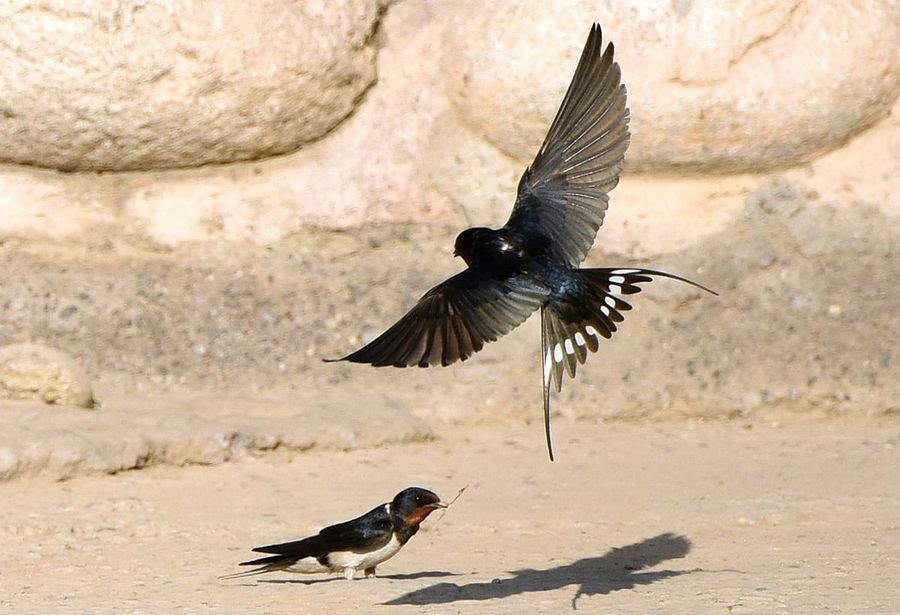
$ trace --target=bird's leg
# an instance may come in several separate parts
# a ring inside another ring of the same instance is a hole
[[[365,578],[368,578],[369,576],[376,577],[376,568],[377,567],[374,566],[367,568],[364,570]]]
[[[344,568],[344,575],[345,579],[349,580],[353,580],[355,575],[356,569],[352,566]]]

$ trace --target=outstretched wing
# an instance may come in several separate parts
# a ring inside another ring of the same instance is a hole
[[[628,127],[629,115],[626,105],[626,93],[619,66],[613,60],[614,48],[611,42],[602,53],[602,37],[599,24],[594,23],[572,81],[538,154],[519,182],[517,200],[506,226],[528,233],[539,233],[550,238],[553,256],[575,268],[591,248],[608,206],[608,194],[617,184],[630,138]]]
[[[460,360],[464,360],[481,349],[485,343],[496,340],[520,324],[547,300],[549,290],[521,276],[499,277],[483,267],[473,266],[454,276],[427,292],[407,314],[385,332],[364,347],[339,360],[383,366],[407,367],[412,366],[426,367],[439,364],[445,366]]]

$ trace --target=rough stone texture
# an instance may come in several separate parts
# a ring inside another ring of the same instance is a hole
[[[313,449],[351,449],[425,440],[431,437],[430,428],[422,421],[378,396],[369,397],[364,405],[339,396],[298,410],[303,398],[269,399],[194,395],[164,396],[153,399],[107,397],[99,411],[90,414],[63,409],[50,416],[34,405],[0,402],[0,481],[36,475],[62,480],[85,474],[111,473],[156,465],[219,464],[239,456],[277,450],[298,452]]]
[[[493,414],[540,417],[538,320],[534,318],[469,361],[446,369],[402,370],[320,362],[349,351],[387,327],[430,287],[460,269],[462,263],[451,256],[455,230],[393,225],[351,233],[305,232],[264,248],[183,248],[162,254],[103,246],[75,255],[53,246],[12,242],[0,249],[0,264],[9,282],[0,289],[0,341],[16,342],[22,334],[83,355],[101,401],[113,390],[145,395],[174,388],[211,388],[257,396],[283,390],[302,392],[313,406],[327,390],[348,391],[362,399],[382,394],[427,420],[476,420]],[[900,381],[893,377],[896,340],[890,333],[900,329],[900,296],[892,291],[900,272],[900,229],[875,206],[857,202],[851,207],[826,200],[800,183],[783,178],[758,181],[744,198],[746,204],[724,227],[664,256],[637,259],[599,248],[588,257],[588,266],[647,266],[689,276],[721,292],[720,298],[701,296],[694,288],[663,280],[646,286],[618,334],[565,387],[554,408],[577,417],[658,418],[679,414],[708,417],[752,414],[768,408],[855,414],[896,412]]]
[[[458,204],[431,183],[432,172],[422,154],[436,117],[446,112],[447,102],[440,89],[440,54],[433,52],[438,26],[426,5],[406,2],[392,5],[377,38],[384,46],[378,54],[379,83],[369,91],[355,113],[325,138],[293,154],[257,162],[181,171],[90,175],[0,169],[0,208],[12,210],[13,216],[0,217],[0,234],[33,237],[39,235],[91,242],[110,237],[167,248],[196,241],[271,243],[311,225],[328,228],[352,228],[362,224],[390,222],[438,222],[461,225],[466,223]],[[452,158],[454,148],[447,146],[443,151]],[[494,149],[489,155],[502,158]]]
[[[45,237],[91,243],[127,243],[165,249],[196,242],[250,242],[269,245],[312,226],[343,229],[388,222],[438,223],[457,228],[470,224],[500,225],[507,217],[517,181],[531,153],[524,145],[513,159],[492,144],[491,126],[503,126],[510,114],[497,112],[487,127],[468,121],[451,98],[458,98],[452,78],[465,58],[451,64],[436,43],[449,23],[452,32],[480,22],[479,11],[458,11],[455,3],[409,0],[389,6],[375,37],[379,80],[351,116],[326,137],[292,154],[256,162],[181,171],[109,174],[64,174],[20,168],[0,169],[0,236]],[[626,173],[615,192],[600,242],[618,251],[641,257],[669,253],[723,229],[738,215],[757,178],[753,175],[683,175],[690,169],[682,168],[679,176]],[[893,216],[900,215],[896,177],[900,171],[900,102],[895,102],[890,115],[837,149],[787,173],[794,182],[805,184],[827,201],[847,205],[861,200]],[[566,22],[571,31],[563,41],[558,33],[546,33],[545,60],[538,59],[552,72],[534,84],[521,77],[516,88],[532,97],[512,117],[521,124],[525,140],[539,141],[568,81],[587,26]],[[673,115],[686,87],[661,84],[678,92],[637,91],[645,81],[642,56],[650,42],[619,34],[612,15],[606,33],[615,38],[630,89],[636,131],[647,112],[638,105],[655,105],[666,119]],[[806,29],[792,26],[759,43],[734,67],[736,71],[777,43],[788,49]],[[894,78],[888,74],[880,85],[860,94],[862,103],[831,98],[836,115],[858,109]],[[695,19],[705,10],[702,4],[674,3],[685,16],[672,15],[662,20]],[[813,9],[825,11],[830,4],[806,3],[792,13],[790,24],[806,24],[801,17]],[[519,69],[517,55],[505,57],[485,51],[499,65]],[[507,17],[525,24],[533,8],[523,4]],[[671,128],[668,118],[649,134],[665,140]],[[787,15],[781,4],[766,5],[760,15]],[[721,72],[718,55],[694,54]],[[731,145],[744,148],[757,140],[737,137]],[[640,141],[630,149],[630,160],[640,160]],[[847,12],[853,20],[868,19],[850,5]],[[849,97],[856,89],[855,81],[843,89]],[[604,16],[599,14],[581,15],[578,22]],[[731,80],[702,87],[731,87]],[[767,74],[771,71],[759,61],[752,65]],[[799,60],[785,55],[777,66]],[[582,11],[580,4],[559,11]],[[847,55],[848,62],[867,55]],[[880,4],[873,14],[893,5]],[[869,54],[882,47],[872,42]],[[809,101],[825,100],[810,94]]]
[[[439,41],[480,24],[483,17],[452,2],[407,1],[390,5],[374,36],[379,78],[352,115],[324,138],[290,155],[249,163],[178,171],[93,175],[10,168],[0,172],[0,264],[7,278],[0,288],[0,344],[34,340],[81,356],[102,403],[116,393],[151,399],[177,388],[283,399],[301,394],[303,407],[318,408],[326,391],[347,391],[354,403],[379,395],[427,420],[473,421],[500,414],[540,418],[536,318],[464,364],[441,370],[381,370],[319,361],[350,350],[390,324],[427,289],[462,266],[451,255],[454,235],[467,224],[500,225],[508,215],[516,182],[530,154],[512,157],[461,111],[450,63]],[[649,266],[693,277],[723,293],[720,298],[701,297],[669,280],[653,284],[639,297],[622,330],[557,398],[554,411],[580,418],[720,417],[789,410],[808,413],[887,414],[897,412],[896,342],[888,333],[899,330],[897,221],[900,211],[900,100],[889,115],[858,135],[808,163],[776,174],[757,168],[738,175],[626,173],[616,191],[589,265]],[[734,40],[753,47],[735,64],[711,62],[717,80],[703,88],[731,87],[730,74],[756,57],[809,32],[807,17],[833,5],[804,3],[794,10],[770,3],[751,15],[742,3],[753,41],[775,21],[786,19],[789,25],[752,45],[741,30]],[[554,53],[549,33],[546,49],[553,82],[520,80],[535,96],[513,120],[552,113],[585,36],[580,26]],[[649,43],[618,34],[611,16],[608,31],[617,41],[628,81],[642,79],[636,58]],[[516,4],[507,18],[521,25],[533,18],[531,4]],[[677,2],[668,6],[685,20],[707,5]],[[707,55],[681,65],[694,83]],[[847,18],[872,35],[871,26],[852,4]],[[632,87],[632,100],[662,106],[670,96],[637,95]],[[521,134],[539,140],[545,129],[535,119]],[[654,5],[641,5],[633,23],[644,23]],[[492,61],[515,62],[498,54]]]
[[[627,157],[628,169],[642,172],[754,172],[797,165],[836,147],[885,116],[900,91],[900,4],[876,0],[804,2],[800,0],[688,0],[676,2],[646,2],[639,0],[603,4],[589,0],[573,1],[512,0],[503,11],[478,11],[479,2],[472,0],[466,9],[459,7],[443,41],[448,94],[465,120],[497,147],[519,161],[529,161],[538,148],[576,64],[590,22],[600,21],[608,40],[614,40],[632,110],[633,141]]]
[[[351,0],[347,2],[267,0],[261,2],[162,0],[29,0],[0,4],[0,64],[0,141],[3,161],[66,170],[139,170],[187,167],[262,158],[295,150],[327,133],[352,111],[359,97],[375,80],[374,51],[370,41],[377,23],[378,7],[375,0]]]
[[[411,1],[390,5],[377,32],[379,81],[350,118],[325,138],[293,154],[264,161],[186,171],[95,176],[12,170],[0,171],[0,234],[77,239],[84,242],[127,241],[167,248],[191,242],[217,241],[271,243],[307,227],[352,228],[371,223],[404,222],[499,224],[507,217],[517,179],[539,140],[568,80],[584,35],[574,23],[602,17],[575,3],[559,10],[572,12],[571,34],[538,31],[546,40],[542,60],[526,47],[505,49],[509,56],[484,50],[506,74],[519,74],[522,62],[542,62],[549,74],[532,82],[521,76],[505,95],[491,95],[490,105],[528,91],[529,100],[508,111],[494,113],[489,124],[469,121],[459,97],[477,86],[453,87],[467,54],[452,62],[435,50],[435,40],[473,29],[483,21],[479,11],[460,11],[457,4]],[[604,241],[639,256],[669,252],[722,228],[737,214],[754,180],[737,176],[658,177],[626,173],[614,196]],[[894,180],[900,158],[900,103],[895,103],[892,115],[794,175],[796,180],[836,189],[850,202],[860,196],[886,211],[900,211]],[[642,58],[661,45],[620,32],[611,12],[606,30],[618,42],[638,131],[642,116],[654,117],[638,105],[667,106],[660,117],[682,117],[674,113],[684,94],[639,90],[659,69],[644,71]],[[757,25],[779,17],[793,24],[756,44],[732,69],[770,71],[752,59],[778,44],[790,50],[808,33],[812,11],[827,11],[829,4],[775,3],[745,18]],[[889,89],[895,74],[888,71],[880,85],[859,93],[854,82],[842,88],[849,100],[830,98],[831,113],[846,115],[865,107],[874,116],[884,112],[882,106],[865,102]],[[722,15],[702,4],[676,3],[663,22]],[[514,124],[521,129],[521,148],[512,159],[496,148],[498,130],[507,131]],[[693,63],[674,64],[694,75],[709,58],[711,70],[721,77],[723,55],[697,51]],[[532,13],[533,6],[521,3],[505,17],[525,29]],[[685,232],[678,235],[654,231],[653,219],[682,224]],[[665,122],[649,133],[662,140],[681,133]],[[848,19],[863,20],[859,32],[870,32],[863,11],[850,8]],[[852,78],[863,84],[866,73],[879,65],[874,59]],[[645,23],[653,11],[643,5],[633,23]],[[788,55],[772,59],[779,67],[800,60]],[[729,143],[744,148],[759,140],[739,137]],[[630,151],[630,160],[641,160],[639,139]],[[702,88],[732,87],[732,78]],[[826,108],[826,99],[811,94],[808,99]],[[735,25],[731,21],[703,31],[708,32]],[[717,154],[704,152],[696,155],[711,161]],[[887,29],[894,21],[884,18],[878,22]],[[700,143],[708,145],[716,141],[707,134]],[[684,224],[700,216],[705,224]],[[843,139],[836,131],[833,146]],[[871,43],[870,54],[882,47]]]
[[[77,406],[89,408],[93,406],[93,402],[89,378],[82,367],[73,357],[56,349],[36,344],[21,343],[0,347],[0,399],[25,400],[38,400],[47,404]]]

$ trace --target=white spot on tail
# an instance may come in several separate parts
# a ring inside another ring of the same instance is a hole
[[[610,315],[610,311],[608,307],[604,306],[601,306],[600,308],[602,313],[607,316],[609,316]]]
[[[606,298],[605,296],[605,303],[610,307],[615,308],[616,306],[615,300],[611,297],[607,296]]]
[[[625,278],[622,276],[612,276],[609,278],[609,282],[617,284],[621,284],[625,282]]]
[[[609,285],[609,291],[611,294],[620,295],[622,290],[620,286],[614,284],[610,284],[612,285]]]
[[[587,325],[589,326],[586,326],[585,331],[590,335],[596,337],[600,336],[599,335],[598,331],[591,325]]]
[[[565,349],[567,353],[571,355],[575,352],[573,344],[571,339],[566,339],[565,342]]]
[[[637,273],[640,271],[636,269],[618,269],[611,272],[614,274],[621,275],[623,275]]]
[[[582,332],[576,332],[574,336],[576,343],[581,346],[585,346],[586,345],[586,341],[584,337],[581,333]]]
[[[554,348],[554,358],[557,363],[561,362],[563,358],[563,354],[562,347],[560,344],[556,344]]]

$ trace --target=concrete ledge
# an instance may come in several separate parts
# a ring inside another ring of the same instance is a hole
[[[384,404],[349,406],[330,403],[298,409],[288,400],[265,403],[232,399],[194,396],[177,402],[172,397],[160,403],[152,400],[118,399],[89,414],[78,408],[51,408],[30,403],[0,402],[0,481],[38,475],[59,480],[90,474],[108,474],[162,464],[182,466],[191,464],[216,465],[240,456],[275,450],[306,451],[313,449],[347,449],[373,447],[429,439],[432,435],[427,423],[403,410]]]

